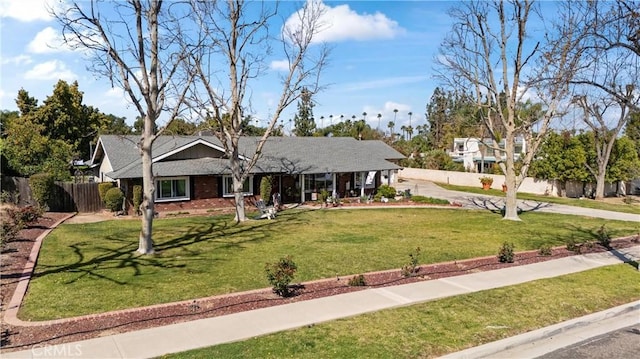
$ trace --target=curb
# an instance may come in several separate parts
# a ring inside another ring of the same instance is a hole
[[[439,357],[445,359],[471,359],[493,357],[534,357],[545,354],[569,345],[622,328],[640,323],[640,300],[609,309],[542,328],[518,335]],[[606,330],[591,330],[588,334],[582,333],[594,326],[609,320],[613,322],[607,326]],[[557,343],[550,343],[553,339],[557,339]],[[548,343],[539,343],[544,340]],[[561,335],[565,338],[558,339]]]

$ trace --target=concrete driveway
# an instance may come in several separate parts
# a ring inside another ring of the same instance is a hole
[[[482,209],[496,211],[500,211],[504,206],[504,198],[494,196],[455,191],[445,189],[429,181],[409,179],[403,181],[395,184],[395,188],[402,191],[409,189],[412,195],[419,195],[444,199],[462,204],[463,208],[476,209]],[[576,215],[614,220],[619,220],[636,222],[640,222],[640,215],[579,207],[557,204],[527,200],[518,200],[518,207],[523,211],[536,211],[563,214]]]

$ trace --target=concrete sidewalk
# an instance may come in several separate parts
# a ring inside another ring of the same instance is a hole
[[[476,209],[480,209],[499,210],[504,207],[504,198],[500,197],[448,190],[429,181],[408,179],[394,185],[396,189],[402,191],[409,189],[413,195],[420,195],[444,199],[462,204],[463,208]],[[524,211],[535,211],[562,214],[576,215],[613,220],[619,220],[635,222],[640,222],[640,215],[636,214],[617,212],[558,204],[525,200],[518,200],[518,207]]]
[[[146,358],[246,339],[258,336],[380,310],[410,305],[442,298],[522,283],[539,279],[559,276],[604,266],[622,263],[624,258],[628,260],[640,258],[640,246],[613,252],[588,254],[552,260],[545,262],[434,280],[361,291],[217,317],[198,320],[53,346],[37,346],[29,350],[2,354],[2,358],[35,358],[39,357],[58,358]],[[459,357],[474,357],[465,355]]]

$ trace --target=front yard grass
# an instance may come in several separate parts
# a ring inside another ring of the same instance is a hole
[[[432,263],[497,254],[500,245],[505,241],[514,242],[516,251],[540,248],[543,244],[558,246],[572,240],[580,242],[597,238],[597,230],[605,223],[609,234],[614,237],[640,233],[640,224],[631,222],[613,221],[545,213],[523,213],[521,222],[505,221],[498,215],[484,211],[418,208],[414,209],[385,209],[290,211],[282,212],[276,220],[250,221],[236,226],[231,216],[213,216],[161,219],[154,221],[155,255],[141,256],[136,253],[140,220],[118,220],[89,224],[62,224],[44,240],[33,279],[19,315],[22,320],[47,320],[183,300],[267,287],[264,265],[290,254],[299,267],[295,282],[397,268],[407,263],[409,254],[418,246],[422,249],[420,263]]]
[[[382,311],[320,324],[310,327],[277,333],[240,342],[226,344],[170,355],[163,357],[180,359],[187,358],[431,358],[501,339],[640,299],[639,272],[629,264],[621,264],[554,278],[448,298],[402,308]]]
[[[596,209],[635,214],[640,214],[640,202],[636,201],[627,205],[623,203],[619,204],[590,199],[568,198],[548,196],[519,192],[516,198],[523,200],[528,200],[553,203],[579,207]],[[435,183],[440,187],[451,190],[486,195],[504,197],[505,193],[500,190],[491,189],[489,190],[484,190],[478,187],[462,186],[439,183]]]

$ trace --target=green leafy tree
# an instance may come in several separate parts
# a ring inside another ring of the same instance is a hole
[[[165,127],[162,133],[164,135],[175,135],[173,136],[182,135],[193,135],[197,131],[197,127],[195,124],[188,122],[183,119],[179,118],[175,118]]]
[[[608,183],[616,183],[629,181],[640,177],[640,160],[636,148],[637,143],[633,143],[635,142],[627,136],[623,136],[616,139],[612,151],[607,170],[607,174],[606,178]]]
[[[132,127],[127,124],[125,117],[119,117],[112,114],[104,115],[103,121],[100,128],[100,134],[128,135],[133,133]]]
[[[29,114],[34,111],[38,108],[38,100],[33,97],[29,96],[29,92],[23,89],[18,90],[18,95],[16,101],[17,106],[20,112],[20,115],[24,116]]]
[[[294,122],[295,128],[293,132],[297,137],[304,137],[313,136],[316,129],[316,126],[313,114],[313,109],[314,105],[312,101],[312,94],[305,88],[303,88],[298,103],[298,111],[294,117]]]
[[[30,176],[36,173],[43,172],[50,173],[58,180],[65,180],[70,178],[69,168],[72,157],[73,150],[72,146],[61,140],[53,140],[43,134],[45,127],[30,120],[30,116],[21,117],[20,121],[14,121],[10,123],[6,130],[6,138],[3,143],[3,153],[12,168],[22,175],[26,176]]]
[[[70,85],[65,80],[59,80],[54,87],[53,93],[44,100],[42,106],[38,107],[36,111],[30,111],[33,115],[33,121],[43,126],[43,130],[42,134],[51,139],[56,140],[61,140],[71,145],[74,151],[77,152],[80,158],[88,158],[90,149],[89,143],[93,141],[98,132],[103,116],[97,109],[92,107],[83,105],[83,94],[79,89],[77,81]]]
[[[634,112],[629,115],[629,118],[625,130],[625,135],[635,144],[635,148],[638,155],[640,158],[640,112]]]
[[[579,138],[566,131],[559,133],[551,131],[548,136],[541,146],[537,157],[532,163],[529,174],[535,178],[551,180],[558,180],[560,187],[560,196],[566,197],[566,182],[573,181],[585,182],[589,177],[589,173],[586,166],[587,157],[586,152]]]

